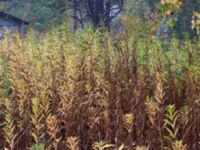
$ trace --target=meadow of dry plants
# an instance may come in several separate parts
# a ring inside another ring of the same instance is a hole
[[[54,29],[41,36],[36,38],[33,31],[29,31],[26,38],[22,39],[17,34],[11,38],[5,33],[3,38],[0,43],[0,150],[7,150],[121,150],[196,150],[200,149],[200,52],[200,46],[198,42],[189,40],[179,41],[175,39],[171,39],[167,46],[169,50],[165,51],[165,45],[160,41],[156,39],[152,39],[127,31],[119,38],[114,42],[107,33],[89,30],[85,31],[80,31],[74,35],[63,29]]]

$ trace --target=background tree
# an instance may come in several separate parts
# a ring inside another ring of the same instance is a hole
[[[120,13],[121,13],[123,6],[124,3],[123,0],[73,0],[73,9],[74,15],[73,15],[75,26],[79,26],[77,24],[78,22],[82,24],[81,25],[83,28],[83,23],[84,21],[90,19],[95,28],[96,27],[97,27],[101,24],[102,24],[109,29],[110,28],[110,24],[112,20],[113,19]]]
[[[192,18],[194,12],[200,12],[200,0],[182,0],[183,6],[182,4],[182,8],[178,15],[177,21],[175,23],[174,29],[176,32],[179,38],[182,38],[187,35],[188,36],[191,38],[192,37],[197,35],[198,34],[194,31],[196,30],[192,30],[192,26],[191,22]]]
[[[74,23],[73,25],[73,29],[76,30],[79,28],[83,28],[85,23],[90,22],[96,27],[100,25],[105,26],[109,30],[114,19],[120,14],[128,16],[134,15],[140,18],[145,19],[150,19],[152,14],[159,17],[155,17],[154,19],[159,25],[163,24],[168,26],[169,20],[172,19],[173,21],[173,27],[170,28],[170,34],[174,34],[178,36],[176,37],[183,38],[187,34],[190,38],[197,35],[195,30],[191,28],[192,24],[191,23],[192,17],[194,12],[200,12],[200,0],[181,0],[182,5],[180,9],[176,13],[172,12],[172,15],[167,17],[169,19],[161,19],[166,17],[162,16],[163,14],[163,10],[169,9],[168,5],[164,5],[164,7],[160,8],[159,5],[163,0],[39,0],[35,1],[31,0],[0,0],[0,9],[6,11],[19,17],[30,21],[32,25],[38,29],[46,29],[52,25],[59,25],[63,20],[67,16],[71,16]],[[178,0],[174,0],[171,2],[175,2]],[[120,24],[119,22],[116,23]]]

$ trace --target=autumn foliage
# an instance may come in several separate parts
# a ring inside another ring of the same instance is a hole
[[[57,29],[53,29],[47,33],[38,37],[33,31],[29,32],[26,37],[22,38],[17,34],[12,37],[5,33],[3,38],[0,42],[0,56],[1,60],[0,81],[0,120],[1,124],[0,129],[0,149],[17,150],[69,150],[103,150],[108,149],[112,150],[116,149],[121,150],[162,150],[166,149],[175,150],[196,150],[200,148],[200,103],[199,99],[200,81],[200,63],[199,42],[187,40],[181,41],[173,39],[166,44],[157,39],[146,37],[142,33],[136,33],[129,29],[125,31],[119,39],[112,39],[108,34],[101,30],[94,31],[90,28],[85,31],[79,31],[73,36],[63,27]]]

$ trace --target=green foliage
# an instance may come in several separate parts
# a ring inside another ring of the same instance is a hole
[[[13,149],[15,145],[15,142],[17,134],[15,133],[16,127],[15,123],[14,122],[14,118],[12,112],[13,112],[12,109],[12,105],[13,105],[11,100],[7,99],[5,99],[4,104],[6,108],[5,112],[4,113],[4,117],[5,121],[4,122],[4,126],[3,130],[4,132],[4,136],[5,140],[8,145],[8,148]]]
[[[45,144],[33,144],[30,149],[31,150],[45,150],[44,145]]]
[[[33,0],[29,1],[23,0],[13,0],[11,1],[1,2],[0,4],[2,5],[3,9],[11,14],[12,14],[26,20],[30,21],[34,27],[36,27],[40,29],[43,29],[49,27],[54,24],[61,23],[63,19],[63,16],[65,16],[65,13],[64,13],[68,4],[68,1],[64,0]]]
[[[9,95],[10,87],[10,83],[8,75],[8,66],[5,61],[6,60],[1,59],[0,62],[0,66],[1,66],[0,70],[1,74],[0,76],[1,80],[1,84],[0,84],[3,90],[2,92],[1,90],[1,94],[3,94],[3,96],[8,96]]]
[[[166,138],[169,140],[170,139],[175,140],[177,139],[177,135],[179,127],[177,125],[178,115],[176,111],[175,112],[175,108],[174,105],[169,105],[166,109],[166,119],[164,120],[165,122],[165,126],[164,124],[166,131],[167,129],[168,135]]]
[[[33,98],[32,101],[32,111],[33,113],[31,117],[31,122],[33,126],[33,130],[32,135],[35,142],[37,144],[41,142],[44,136],[44,133],[42,133],[42,128],[44,128],[44,125],[42,123],[42,119],[43,119],[41,115],[41,113],[40,100],[36,98]]]
[[[114,147],[115,146],[111,144],[107,144],[107,142],[101,141],[97,142],[96,141],[93,145],[93,149],[96,150],[104,150],[108,148]]]
[[[126,3],[125,8],[124,6],[124,11],[126,14],[133,15],[137,16],[144,19],[147,18],[150,12],[150,9],[147,2],[143,0],[128,0]]]

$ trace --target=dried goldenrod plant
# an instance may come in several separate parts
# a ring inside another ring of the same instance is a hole
[[[68,137],[66,141],[66,143],[67,147],[71,150],[79,150],[79,142],[80,142],[78,137]]]
[[[199,43],[194,40],[180,41],[176,39],[169,41],[166,48],[164,42],[157,39],[153,39],[146,33],[133,31],[131,25],[125,31],[120,38],[113,41],[109,34],[101,30],[94,30],[90,28],[86,28],[73,34],[64,30],[65,27],[50,30],[45,33],[38,35],[32,30],[23,38],[17,34],[10,37],[7,32],[0,42],[0,149],[19,150],[37,149],[58,150],[80,150],[84,149],[89,150],[105,150],[109,149],[132,150],[136,149],[153,150],[164,150],[165,147],[174,150],[195,150],[199,149],[200,117],[199,100],[200,78]],[[137,28],[140,28],[140,20],[137,19]]]
[[[32,132],[32,136],[36,144],[37,144],[41,143],[44,137],[44,133],[45,134],[42,130],[44,130],[44,124],[42,122],[42,117],[41,112],[42,112],[40,108],[40,100],[37,98],[33,98],[32,101],[32,112],[33,112],[31,116],[31,120],[33,127]]]

